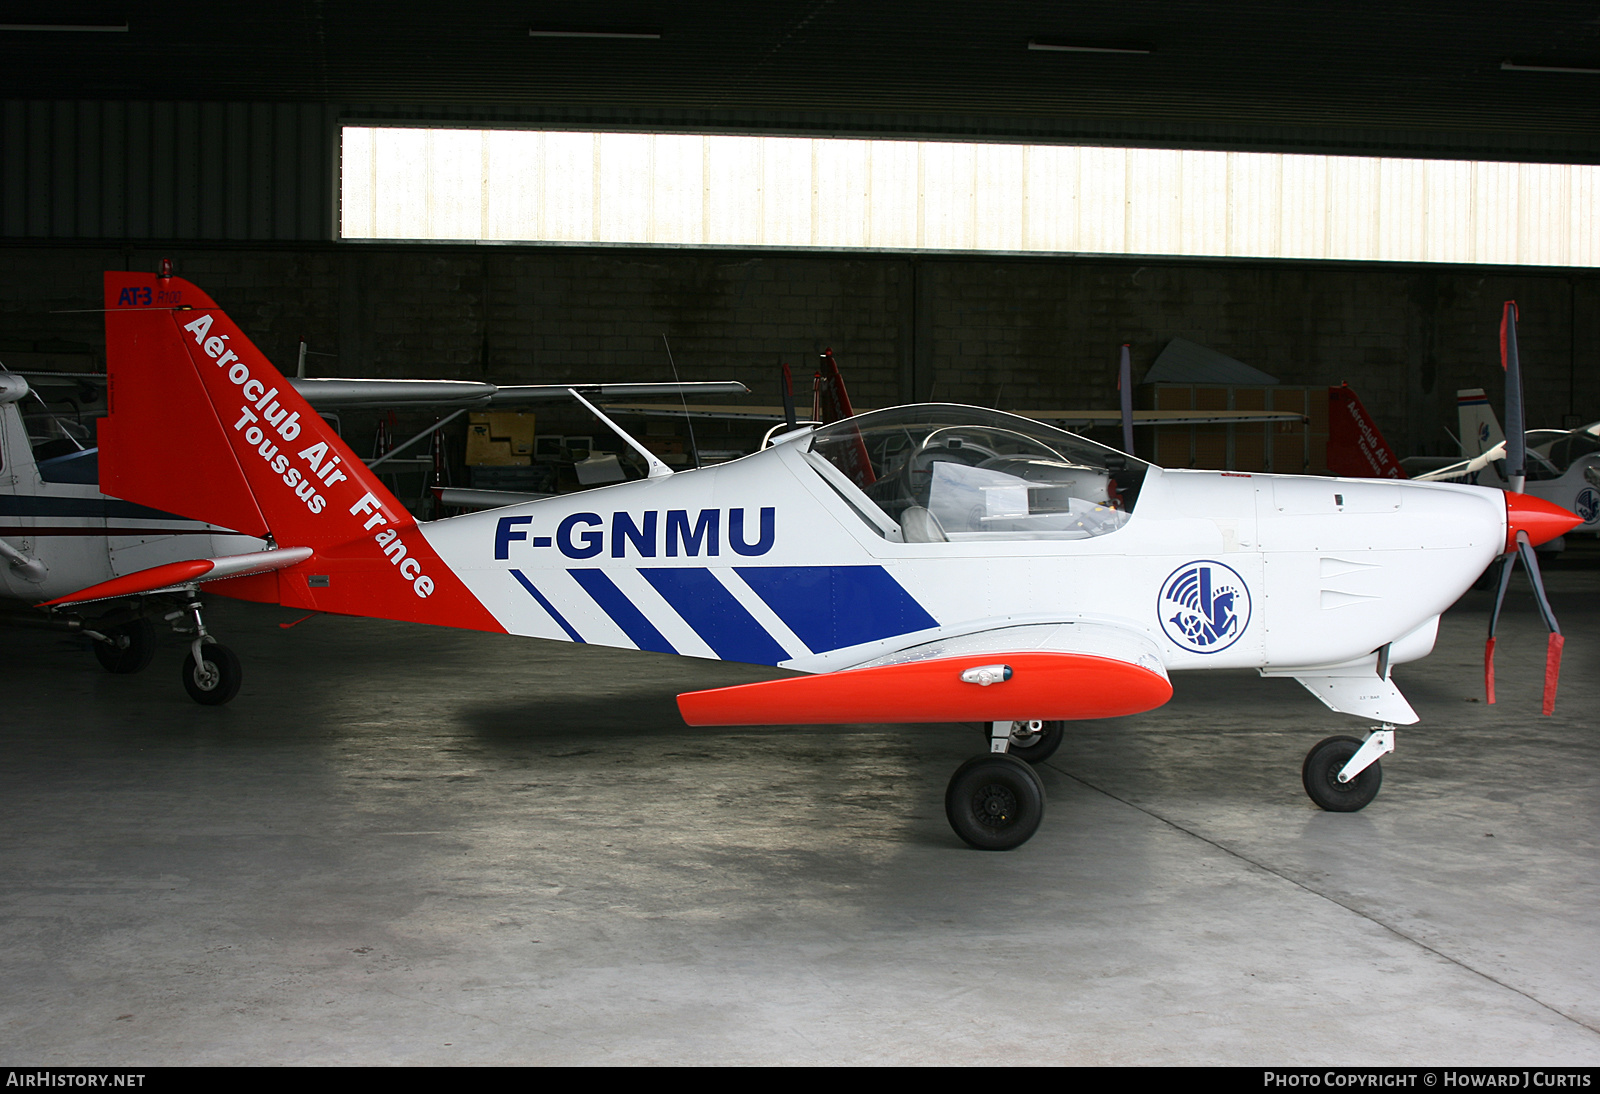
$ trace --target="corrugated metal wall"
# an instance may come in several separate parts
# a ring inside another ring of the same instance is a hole
[[[334,109],[321,104],[64,101],[5,101],[0,129],[0,237],[52,239],[329,240],[334,230],[336,130]]]
[[[1600,166],[1063,146],[710,135],[352,127],[344,129],[343,235],[350,238],[587,242],[915,250],[1075,252],[1336,260],[1600,266]]]

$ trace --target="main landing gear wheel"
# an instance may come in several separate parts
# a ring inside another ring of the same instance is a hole
[[[148,619],[140,618],[128,623],[99,629],[111,642],[95,641],[93,647],[95,657],[106,671],[115,674],[128,674],[140,672],[148,666],[153,657],[155,649],[155,631]]]
[[[1006,754],[991,754],[973,758],[957,769],[947,788],[946,801],[947,818],[957,835],[974,848],[985,850],[1010,850],[1022,845],[1036,832],[1044,812],[1045,796],[1042,781],[1029,765]]]
[[[242,669],[238,658],[229,648],[215,643],[207,643],[201,646],[201,659],[197,662],[193,650],[185,659],[182,676],[183,685],[191,698],[198,703],[205,705],[223,705],[235,697],[242,683]]]
[[[1376,760],[1347,783],[1339,783],[1338,774],[1364,743],[1359,739],[1347,736],[1336,736],[1325,739],[1310,750],[1303,764],[1302,777],[1304,788],[1312,800],[1324,810],[1336,812],[1353,812],[1361,810],[1374,799],[1381,785],[1382,777],[1380,765]]]
[[[1013,721],[1006,754],[1013,756],[1030,764],[1040,763],[1052,756],[1064,741],[1065,722],[1036,720]],[[984,728],[986,740],[992,733],[992,723],[987,723]]]

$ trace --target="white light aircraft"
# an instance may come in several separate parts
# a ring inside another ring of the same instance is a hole
[[[1418,720],[1389,673],[1431,650],[1440,615],[1510,543],[1558,536],[1577,518],[1541,500],[1473,487],[1161,469],[1052,427],[996,411],[937,403],[888,409],[789,432],[760,453],[707,469],[674,473],[663,467],[645,480],[423,524],[416,523],[207,295],[180,279],[108,272],[105,282],[112,413],[101,425],[104,489],[121,498],[225,525],[266,540],[265,551],[160,566],[58,599],[57,604],[209,582],[216,593],[289,606],[786,667],[804,675],[678,696],[688,725],[987,722],[991,751],[959,767],[946,790],[946,814],[960,838],[981,849],[1013,849],[1034,834],[1044,810],[1043,785],[1030,766],[1059,744],[1063,721],[1137,714],[1167,701],[1172,671],[1248,667],[1298,680],[1332,710],[1383,723],[1364,738],[1333,736],[1311,749],[1302,771],[1304,788],[1323,809],[1353,811],[1372,801],[1382,779],[1377,757],[1393,749],[1394,726]]]

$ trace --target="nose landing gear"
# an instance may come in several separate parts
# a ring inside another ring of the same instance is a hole
[[[1312,748],[1306,756],[1302,769],[1302,781],[1307,794],[1322,809],[1333,812],[1356,812],[1371,803],[1381,787],[1382,775],[1377,757],[1394,749],[1394,729],[1386,725],[1374,729],[1365,740],[1349,736],[1329,737]]]

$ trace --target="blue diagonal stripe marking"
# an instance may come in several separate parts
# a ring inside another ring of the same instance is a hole
[[[813,652],[819,653],[939,626],[936,620],[881,566],[801,567],[738,567],[735,571]]]
[[[572,641],[582,644],[586,644],[579,634],[567,621],[548,599],[518,570],[512,568],[510,572],[532,597],[538,602],[566,633]]]
[[[604,572],[598,569],[569,569],[569,573],[584,589],[639,649],[674,654],[678,652],[660,632],[608,577]]]
[[[791,657],[708,569],[675,567],[671,568],[641,568],[640,572],[721,659],[755,664],[776,665]]]

